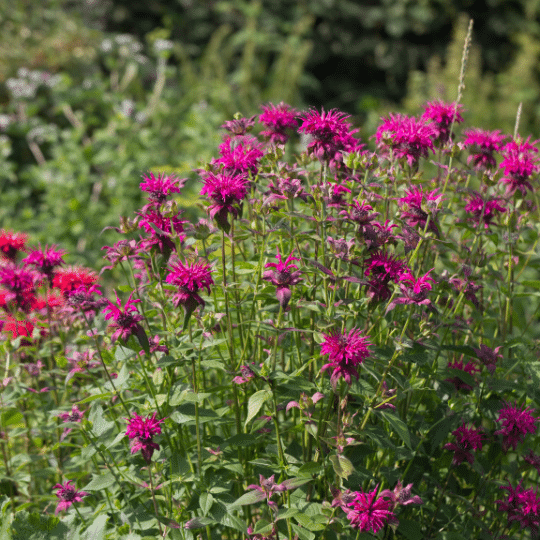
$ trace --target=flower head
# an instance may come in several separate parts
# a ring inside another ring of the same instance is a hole
[[[505,452],[511,447],[515,450],[518,443],[523,442],[524,438],[527,433],[535,433],[537,429],[536,423],[540,420],[532,416],[532,409],[527,407],[520,408],[516,403],[513,407],[508,402],[505,407],[499,411],[498,422],[502,422],[502,428],[494,433],[499,434],[503,436],[503,448]]]
[[[448,361],[448,368],[462,371],[470,375],[474,375],[475,372],[480,372],[480,370],[473,361],[469,361],[465,366],[462,360],[451,362],[453,361]],[[462,389],[468,391],[472,390],[474,388],[472,386],[464,382],[459,376],[454,376],[456,377],[446,379],[447,381],[453,383],[456,390]]]
[[[365,359],[370,356],[370,352],[368,348],[371,344],[366,336],[362,336],[362,331],[353,327],[348,333],[340,333],[336,331],[324,336],[324,340],[321,346],[321,355],[329,355],[329,362],[322,367],[321,371],[332,369],[331,381],[334,386],[339,377],[343,377],[350,386],[352,374],[358,379],[359,377],[357,366],[363,363]]]
[[[53,286],[58,288],[63,292],[65,297],[69,296],[69,294],[81,286],[83,286],[87,289],[96,283],[98,279],[97,275],[93,271],[83,267],[73,266],[59,269],[55,274],[53,280]]]
[[[258,163],[263,154],[262,145],[256,138],[251,135],[240,135],[234,137],[226,136],[219,147],[221,157],[213,162],[212,164],[223,165],[226,173],[235,174],[241,174],[247,177],[248,173],[256,176],[258,169]]]
[[[465,211],[472,214],[472,220],[478,225],[482,222],[485,229],[488,229],[492,221],[497,215],[497,213],[503,213],[507,211],[501,204],[499,198],[489,198],[485,199],[478,193],[473,193],[470,197],[466,206],[465,207]]]
[[[465,139],[461,144],[463,148],[469,148],[471,153],[467,160],[468,165],[473,160],[474,167],[478,169],[489,169],[496,167],[496,161],[494,155],[495,152],[500,152],[502,146],[501,143],[507,136],[501,135],[500,131],[487,131],[479,129],[471,129],[464,132]]]
[[[48,246],[34,250],[30,250],[29,254],[22,261],[25,266],[33,266],[35,270],[46,276],[51,284],[53,279],[55,268],[64,265],[63,257],[66,253],[65,251],[57,248],[58,247],[54,245],[49,248]]]
[[[123,308],[119,298],[115,290],[116,300],[116,304],[109,302],[102,312],[106,313],[105,318],[107,320],[112,318],[114,322],[110,323],[108,329],[113,331],[111,338],[113,342],[117,339],[127,340],[132,335],[137,335],[144,330],[138,323],[144,318],[138,312],[134,304],[140,302],[140,299],[133,300],[131,293]]]
[[[2,229],[0,232],[0,252],[1,256],[11,261],[15,261],[18,252],[25,251],[26,243],[28,237],[26,234]]]
[[[354,492],[355,497],[353,501],[342,507],[346,512],[352,527],[360,530],[358,531],[371,531],[375,534],[388,523],[395,523],[397,520],[392,510],[393,505],[391,501],[387,500],[381,495],[377,496],[377,487],[371,492],[366,493],[362,492]]]
[[[65,422],[74,422],[79,423],[82,421],[85,411],[80,411],[77,406],[78,405],[73,405],[71,411],[58,414],[59,417]],[[72,431],[72,428],[65,428],[60,439],[64,440],[67,435]]]
[[[182,188],[187,180],[185,179],[179,179],[174,175],[170,175],[160,174],[156,177],[151,171],[147,175],[143,175],[144,182],[140,183],[141,190],[148,193],[150,202],[159,206],[166,200],[171,193],[180,193]]]
[[[439,194],[437,189],[429,192],[424,192],[422,187],[415,187],[406,191],[405,196],[398,199],[398,204],[402,209],[402,219],[406,220],[407,224],[412,227],[418,226],[425,230],[429,216],[429,222],[428,229],[435,233],[433,234],[440,235],[435,221],[435,216],[438,211],[438,206],[443,196]]]
[[[15,308],[28,312],[31,310],[36,300],[35,293],[35,284],[37,280],[36,274],[24,268],[20,268],[14,264],[9,263],[5,266],[0,266],[0,284],[8,291],[4,301],[7,303],[13,302]]]
[[[373,253],[366,261],[365,276],[369,276],[368,288],[367,295],[375,301],[387,300],[392,295],[388,285],[392,281],[397,282],[407,269],[405,263],[401,261],[394,256],[386,252],[382,251]]]
[[[161,429],[160,425],[165,419],[156,420],[157,413],[155,411],[151,416],[144,418],[136,414],[128,420],[128,425],[126,431],[126,435],[132,440],[131,453],[133,454],[140,450],[146,462],[150,463],[154,450],[159,450],[159,445],[152,440],[155,435],[161,434]]]
[[[529,528],[533,534],[534,539],[537,537],[540,524],[540,498],[537,491],[530,489],[525,490],[521,487],[521,483],[514,489],[509,482],[508,486],[502,486],[499,488],[508,491],[507,500],[499,500],[495,501],[499,506],[499,510],[507,512],[509,525],[516,520],[519,523],[522,529]]]
[[[400,479],[398,481],[393,491],[387,489],[382,491],[379,496],[382,497],[389,497],[393,504],[395,509],[398,505],[405,506],[412,504],[423,504],[423,500],[417,495],[412,496],[412,488],[413,484],[411,483],[404,487]]]
[[[67,510],[73,503],[81,501],[83,497],[89,495],[89,493],[82,491],[77,491],[76,487],[71,485],[73,481],[69,480],[61,484],[56,484],[53,489],[57,489],[56,495],[60,501],[55,512],[57,515],[60,511]]]
[[[435,132],[435,139],[444,144],[449,140],[450,134],[450,128],[453,123],[457,124],[463,122],[461,114],[463,111],[463,105],[456,103],[445,103],[440,100],[429,102],[424,105],[424,112],[421,118],[430,122]]]
[[[287,130],[296,128],[299,125],[296,119],[297,111],[283,102],[276,105],[270,104],[261,106],[263,112],[259,117],[259,121],[269,129],[261,132],[261,135],[268,138],[272,143],[280,144],[284,144],[288,141],[289,137]]]
[[[498,353],[501,348],[500,346],[493,349],[483,344],[478,349],[474,349],[478,358],[481,360],[488,370],[491,375],[493,375],[495,371],[497,362],[499,358],[502,358],[502,355]]]
[[[455,442],[445,444],[444,448],[454,451],[454,457],[452,463],[453,466],[457,466],[466,459],[472,466],[475,457],[471,454],[471,450],[481,450],[483,434],[481,429],[467,428],[464,423],[460,427],[452,432],[456,440]]]
[[[238,118],[236,117],[232,120],[226,121],[221,127],[227,130],[231,134],[236,136],[240,136],[244,135],[252,129],[255,122],[255,115],[249,118],[245,117]]]
[[[539,141],[530,142],[530,136],[525,140],[513,140],[506,144],[502,150],[503,159],[500,166],[504,171],[504,175],[501,181],[507,185],[507,194],[512,194],[519,189],[524,196],[528,190],[532,191],[533,188],[529,180],[532,175],[537,173],[540,169],[539,163],[540,159],[537,157],[538,149],[535,145]]]
[[[375,136],[377,142],[379,146],[383,151],[392,151],[393,155],[399,159],[405,159],[410,167],[416,167],[421,157],[427,158],[429,154],[429,150],[434,151],[433,138],[437,132],[433,126],[415,118],[400,114],[390,114],[388,118],[383,118],[383,122],[377,129]]]
[[[204,307],[205,303],[198,293],[200,289],[206,289],[210,295],[210,286],[214,284],[211,274],[211,266],[201,261],[183,264],[180,260],[170,264],[171,271],[166,278],[166,282],[178,287],[178,291],[173,294],[173,304],[177,307],[182,304],[188,312],[192,311],[199,305]]]
[[[278,248],[276,257],[278,261],[277,263],[271,262],[266,264],[264,268],[274,268],[263,273],[263,279],[270,282],[277,287],[276,295],[281,307],[285,309],[290,301],[291,293],[290,287],[300,282],[302,272],[298,271],[298,267],[292,262],[301,260],[292,256],[292,252],[284,262]]]

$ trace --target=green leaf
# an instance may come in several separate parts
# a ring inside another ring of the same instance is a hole
[[[335,472],[337,476],[347,479],[350,474],[355,470],[351,462],[344,456],[340,454],[338,455],[334,455],[329,457],[332,464]]]
[[[106,514],[101,514],[94,520],[92,524],[87,530],[83,536],[83,540],[103,540],[107,523],[108,517]]]
[[[310,476],[319,473],[322,469],[323,468],[321,463],[313,462],[308,462],[301,466],[299,470],[298,469],[298,474],[304,476]]]
[[[248,414],[247,418],[245,422],[245,426],[256,416],[265,402],[272,397],[272,393],[268,390],[264,389],[257,392],[250,396],[248,403]]]
[[[378,411],[388,422],[392,427],[396,433],[404,442],[409,449],[412,449],[411,443],[411,439],[409,431],[407,426],[403,420],[394,414],[384,411]]]
[[[202,493],[199,498],[199,505],[204,515],[206,516],[210,510],[212,506],[214,501],[214,497],[209,493]]]
[[[417,540],[422,537],[422,531],[421,526],[419,522],[415,520],[407,520],[399,519],[399,526],[397,532],[401,534],[409,540]]]
[[[109,472],[102,475],[93,475],[93,479],[83,488],[83,491],[98,491],[109,487],[115,483],[115,477]]]
[[[86,404],[86,403],[100,399],[101,399],[105,401],[110,399],[112,395],[113,394],[109,392],[107,393],[106,393],[90,396],[76,403],[78,405]]]
[[[246,493],[236,500],[233,504],[229,506],[229,509],[236,506],[248,505],[256,503],[261,501],[266,498],[265,492],[253,490]]]

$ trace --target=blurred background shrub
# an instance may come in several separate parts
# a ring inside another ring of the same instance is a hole
[[[30,232],[36,241],[60,243],[82,263],[99,268],[102,246],[115,240],[103,227],[118,225],[118,215],[131,215],[142,204],[139,187],[140,175],[148,170],[172,172],[190,179],[179,203],[186,208],[186,220],[195,215],[199,187],[192,169],[210,160],[220,139],[220,125],[238,111],[247,116],[257,114],[261,103],[285,101],[296,107],[337,107],[354,115],[365,140],[374,132],[381,113],[402,110],[416,115],[426,99],[455,99],[464,39],[469,18],[475,19],[464,97],[466,125],[512,132],[518,103],[523,102],[521,133],[539,136],[540,104],[540,80],[537,66],[540,49],[539,3],[532,0],[447,0],[252,0],[49,0],[43,3],[22,0],[14,4],[0,0],[0,192],[0,225]]]

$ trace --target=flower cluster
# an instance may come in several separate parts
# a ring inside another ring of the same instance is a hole
[[[525,490],[521,487],[521,483],[514,488],[509,482],[507,486],[501,486],[500,489],[507,491],[507,499],[494,501],[498,504],[500,512],[507,512],[508,524],[510,525],[515,522],[519,523],[521,529],[529,528],[534,536],[537,537],[540,526],[540,497],[537,491],[530,489]]]
[[[109,302],[103,310],[106,320],[113,319],[113,322],[109,324],[108,330],[113,331],[111,338],[113,342],[119,338],[125,341],[132,335],[139,335],[144,332],[139,323],[144,318],[138,312],[135,304],[141,301],[140,299],[132,300],[132,292],[123,307],[116,291],[116,303]]]
[[[72,479],[61,484],[56,484],[53,489],[57,489],[56,495],[60,501],[57,506],[55,513],[56,515],[61,511],[66,510],[72,505],[76,502],[81,502],[83,497],[88,496],[89,493],[82,491],[78,491],[76,487],[72,485]]]
[[[515,450],[518,443],[523,442],[524,438],[527,433],[536,433],[538,418],[533,417],[531,413],[533,409],[526,407],[520,407],[516,404],[513,406],[508,403],[499,412],[498,422],[502,422],[502,428],[494,433],[502,435],[503,441],[503,448],[506,452],[511,446]]]
[[[276,257],[278,261],[277,263],[271,262],[266,264],[264,268],[273,268],[273,270],[265,271],[262,276],[264,280],[268,281],[277,287],[276,296],[282,309],[286,310],[292,294],[290,287],[299,283],[301,279],[301,273],[296,265],[291,262],[295,260],[297,261],[301,260],[292,256],[292,253],[283,261],[278,249]]]
[[[455,442],[445,444],[444,448],[453,451],[454,455],[452,463],[453,466],[457,466],[465,460],[472,465],[474,461],[474,457],[471,452],[471,450],[482,450],[482,444],[483,434],[481,429],[469,428],[463,423],[460,427],[452,432],[456,440]]]
[[[155,411],[151,416],[144,418],[135,413],[128,421],[128,425],[126,430],[126,434],[131,441],[131,453],[134,454],[140,450],[144,459],[147,463],[151,462],[152,456],[155,450],[159,450],[159,444],[153,442],[153,437],[162,433],[160,425],[165,419],[156,420],[157,413]]]

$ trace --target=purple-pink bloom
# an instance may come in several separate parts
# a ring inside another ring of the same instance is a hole
[[[256,375],[250,367],[246,365],[242,365],[240,368],[241,375],[233,378],[232,382],[236,384],[244,384],[252,380]]]
[[[267,499],[267,503],[274,511],[278,510],[277,502],[271,501],[271,497],[276,493],[284,492],[291,488],[287,485],[287,481],[277,485],[274,480],[275,474],[267,478],[260,474],[259,477],[260,485],[253,484],[246,487],[259,493],[259,500]]]
[[[482,222],[485,229],[488,229],[491,224],[492,220],[496,217],[497,213],[503,213],[507,211],[500,203],[500,199],[496,198],[490,198],[484,199],[480,194],[475,192],[470,197],[464,210],[472,215],[472,220],[478,225]]]
[[[393,505],[391,501],[387,500],[381,495],[377,496],[377,487],[371,492],[366,493],[362,492],[355,492],[353,501],[342,507],[345,511],[352,527],[359,529],[360,532],[371,531],[375,534],[389,523],[396,523],[397,520],[392,510]]]
[[[259,122],[269,129],[260,132],[262,136],[268,138],[272,143],[281,144],[285,144],[289,138],[288,130],[296,128],[298,125],[296,118],[297,114],[296,110],[283,102],[277,105],[271,104],[261,106],[263,111],[259,118]]]
[[[321,372],[332,368],[331,383],[335,386],[339,377],[343,377],[348,384],[351,385],[351,375],[354,375],[358,380],[359,376],[357,366],[363,363],[370,355],[369,347],[371,344],[366,336],[363,337],[361,329],[353,328],[347,333],[342,333],[334,331],[324,336],[324,340],[321,346],[321,355],[329,355],[329,362],[322,367]]]
[[[531,413],[533,409],[526,407],[521,408],[516,404],[513,406],[506,402],[506,407],[502,408],[499,412],[498,422],[502,422],[502,428],[494,433],[499,434],[503,436],[503,449],[505,452],[511,447],[515,450],[518,443],[523,442],[524,438],[527,433],[535,433],[537,429],[536,425],[538,418],[533,417]]]
[[[434,152],[433,138],[436,132],[432,125],[416,118],[401,114],[390,114],[388,118],[384,117],[382,123],[377,129],[375,136],[377,142],[382,151],[391,150],[394,157],[406,160],[410,167],[416,167],[421,157],[427,158],[430,150]]]
[[[118,295],[115,290],[116,300],[116,304],[109,301],[108,305],[102,311],[107,314],[105,316],[106,321],[112,318],[114,322],[109,323],[108,330],[114,330],[111,340],[114,342],[119,338],[126,340],[132,335],[139,335],[140,332],[145,332],[139,324],[143,317],[139,313],[135,305],[140,299],[132,300],[133,293],[131,293],[123,308]]]
[[[513,140],[506,144],[502,150],[503,159],[500,166],[504,171],[504,175],[501,181],[507,185],[506,194],[512,194],[519,189],[524,196],[528,190],[532,191],[533,188],[529,180],[532,175],[537,173],[540,169],[539,163],[540,159],[537,157],[538,149],[535,145],[538,141],[530,142],[530,136],[525,140]]]
[[[156,435],[162,434],[160,425],[165,419],[156,420],[157,413],[155,411],[151,416],[144,418],[135,413],[132,418],[128,419],[128,425],[126,429],[126,435],[132,440],[131,447],[131,453],[133,454],[140,450],[146,462],[150,463],[154,451],[160,448],[158,444],[153,442],[152,438]]]
[[[239,136],[244,135],[252,129],[254,125],[256,116],[248,117],[235,118],[232,120],[226,121],[221,127],[229,131],[232,135]]]
[[[493,131],[489,131],[478,129],[471,129],[464,131],[465,140],[461,143],[461,147],[470,149],[471,154],[467,159],[468,165],[473,160],[473,166],[478,169],[487,169],[494,168],[497,164],[493,153],[500,152],[502,147],[501,143],[506,137],[506,135],[502,135],[499,130]]]
[[[387,300],[392,295],[388,285],[392,281],[396,283],[407,269],[405,263],[399,260],[395,256],[383,251],[372,254],[366,262],[365,276],[369,276],[368,288],[367,295],[375,301]]]
[[[170,264],[171,271],[166,278],[166,282],[178,287],[178,289],[173,295],[173,304],[177,307],[181,305],[190,313],[199,305],[204,307],[205,303],[198,293],[200,289],[206,289],[210,295],[210,286],[214,284],[210,265],[202,261],[189,262],[183,263],[179,260]]]
[[[449,361],[447,365],[448,369],[453,369],[463,371],[471,375],[477,372],[480,372],[480,370],[473,361],[469,361],[465,366],[462,360],[457,361]],[[468,391],[474,389],[470,385],[464,382],[459,376],[456,376],[445,380],[454,384],[456,390],[462,389]]]
[[[67,510],[73,503],[81,501],[83,497],[89,495],[89,493],[82,491],[77,491],[76,487],[71,485],[73,481],[72,479],[61,484],[56,484],[53,489],[57,489],[56,495],[60,501],[56,509],[55,514],[58,514],[60,511]]]
[[[540,455],[537,455],[533,453],[532,449],[530,449],[528,455],[522,457],[529,464],[535,468],[539,475],[540,475]]]
[[[488,370],[491,375],[493,375],[495,371],[497,362],[499,358],[502,358],[502,355],[498,353],[501,348],[500,346],[493,349],[483,344],[478,349],[474,349],[478,358],[481,360]]]
[[[212,164],[223,165],[226,173],[235,174],[241,174],[247,177],[248,173],[256,176],[258,169],[258,163],[263,154],[262,145],[256,138],[251,135],[241,135],[233,137],[226,136],[218,148],[221,155],[219,159],[213,160]]]
[[[264,280],[268,281],[277,287],[276,296],[282,309],[286,309],[292,295],[290,287],[299,283],[301,279],[302,272],[298,271],[298,267],[291,261],[300,261],[299,258],[293,257],[292,252],[284,262],[278,248],[276,257],[278,262],[271,262],[266,264],[264,268],[273,268],[273,270],[265,271],[262,276]]]
[[[399,506],[406,506],[412,504],[423,504],[423,500],[417,495],[412,496],[412,488],[413,484],[411,483],[404,487],[400,479],[398,481],[393,491],[386,489],[380,493],[379,497],[389,497],[393,504],[394,509]]]
[[[454,455],[452,463],[453,466],[457,466],[465,460],[472,465],[474,461],[474,457],[471,452],[471,450],[482,450],[482,444],[483,434],[481,429],[471,428],[466,427],[464,421],[462,426],[452,432],[456,440],[456,442],[445,444],[444,448],[453,451]]]
[[[430,121],[435,131],[435,139],[444,144],[449,140],[450,134],[450,128],[452,123],[456,124],[464,122],[461,114],[463,111],[463,106],[454,102],[452,103],[445,103],[438,99],[437,101],[429,102],[424,105],[424,112],[421,119]]]
[[[39,249],[30,250],[28,255],[22,261],[25,266],[33,266],[35,270],[47,277],[52,286],[53,275],[55,268],[64,265],[63,256],[67,253],[63,250],[59,249],[55,244],[50,247],[46,246],[43,249],[40,244]]]
[[[432,268],[425,274],[417,278],[413,276],[410,270],[406,269],[398,278],[399,285],[403,296],[397,298],[388,306],[387,311],[394,307],[394,304],[407,304],[428,305],[432,304],[427,297],[428,292],[432,289],[432,283],[436,283],[434,279],[429,275],[434,269]]]
[[[422,207],[424,202],[426,208],[431,214],[429,221],[428,229],[438,236],[439,232],[434,220],[437,208],[443,196],[438,193],[438,189],[428,192],[424,192],[422,187],[415,187],[406,191],[405,196],[398,199],[398,204],[402,209],[402,219],[406,220],[407,224],[413,227],[417,225],[421,228],[425,229],[429,215]]]
[[[0,283],[8,292],[5,299],[6,303],[14,302],[14,307],[28,313],[32,308],[36,300],[35,293],[36,292],[35,285],[39,280],[37,274],[24,268],[20,268],[14,264],[9,263],[4,266],[0,266]]]
[[[204,175],[204,185],[201,190],[201,194],[207,195],[211,202],[209,209],[209,214],[211,218],[215,218],[219,225],[227,230],[229,226],[227,220],[227,216],[230,212],[237,218],[239,214],[237,206],[241,203],[246,196],[248,180],[246,176],[242,174],[227,174],[219,173],[215,174],[210,172]]]
[[[149,194],[149,201],[159,207],[168,197],[172,193],[180,193],[187,179],[179,179],[174,175],[168,175],[159,173],[157,177],[150,171],[147,175],[143,175],[144,182],[140,183],[141,190]]]
[[[499,506],[499,511],[506,511],[508,514],[508,524],[517,521],[520,525],[521,529],[529,528],[536,539],[540,525],[540,498],[537,491],[530,489],[524,490],[521,486],[521,482],[514,489],[509,482],[508,486],[502,486],[499,488],[508,491],[507,500],[499,500],[495,501]]]
[[[58,416],[65,422],[74,422],[79,423],[82,421],[85,411],[80,411],[77,406],[73,404],[71,412],[59,413]],[[60,440],[64,440],[67,435],[72,431],[72,428],[65,428],[63,432]]]

